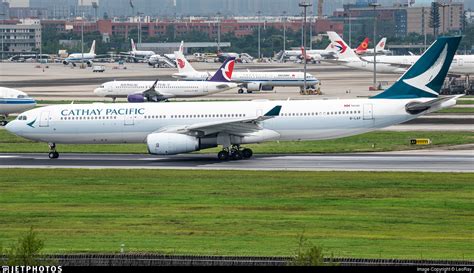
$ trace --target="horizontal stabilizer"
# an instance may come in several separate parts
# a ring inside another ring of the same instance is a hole
[[[445,102],[446,102],[452,99],[456,99],[460,97],[459,95],[457,96],[450,96],[437,98],[423,103],[419,102],[412,102],[408,103],[405,107],[407,113],[414,114],[418,114],[426,111],[435,107],[439,106]]]

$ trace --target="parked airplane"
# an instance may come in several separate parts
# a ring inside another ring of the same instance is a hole
[[[387,56],[381,55],[383,56],[376,56],[377,68],[376,66],[377,72],[384,73],[404,73],[408,68],[419,60],[420,56],[413,55],[397,56],[393,55]],[[341,50],[337,53],[338,58],[337,62],[345,66],[368,71],[373,71],[373,57],[360,57],[358,56],[350,50]],[[455,55],[449,71],[452,74],[456,74],[469,75],[474,73],[474,55]],[[343,49],[349,48],[349,47],[336,32],[327,32],[331,40],[341,45]]]
[[[136,61],[141,60],[148,60],[151,56],[155,55],[155,52],[153,51],[149,51],[137,50],[136,46],[133,39],[131,39],[131,44],[132,50],[127,52],[121,52],[121,54],[129,56],[131,58]]]
[[[249,94],[255,91],[268,91],[273,90],[275,86],[296,86],[303,90],[304,82],[304,73],[300,72],[266,72],[248,71],[244,72],[236,71],[233,74],[232,81],[240,83],[239,93],[243,93],[245,88]],[[175,52],[177,60],[178,73],[174,73],[172,77],[182,80],[191,80],[195,81],[204,80],[212,76],[210,73],[206,72],[196,71],[189,62],[188,62],[183,54],[179,52]],[[307,72],[307,86],[314,88],[320,84],[320,81]]]
[[[217,154],[220,160],[250,158],[253,150],[242,149],[240,145],[275,140],[310,140],[331,139],[360,134],[411,120],[425,114],[455,105],[458,96],[438,97],[441,88],[461,39],[457,37],[440,37],[409,70],[396,82],[390,88],[371,98],[358,99],[275,101],[191,102],[167,103],[158,105],[149,103],[135,104],[74,104],[49,106],[27,111],[6,126],[8,131],[31,140],[50,143],[50,158],[58,158],[59,154],[56,149],[57,143],[77,143],[86,144],[109,143],[146,143],[149,153],[157,155],[166,155],[186,153],[221,145],[224,149]]]
[[[149,57],[148,63],[150,66],[157,67],[176,67],[175,64],[176,57],[175,54],[164,54],[163,56],[159,54],[155,54]],[[178,50],[178,51],[183,52],[184,52],[184,43],[182,40]]]
[[[335,54],[335,51],[334,46],[331,42],[324,50],[318,49],[310,50],[306,50],[306,55],[307,60],[313,62],[320,61],[324,59],[330,59],[334,58]],[[291,58],[289,59],[299,58],[305,56],[302,52],[303,48],[300,49],[302,50],[287,50],[284,52],[284,56]]]
[[[218,70],[213,77],[206,81],[145,81],[115,81],[107,82],[93,91],[96,95],[104,97],[111,97],[115,101],[116,98],[127,98],[129,102],[156,102],[166,100],[170,98],[185,98],[203,96],[225,91],[232,88],[236,88],[238,84],[230,82],[234,67],[235,59],[229,58]]]
[[[93,61],[97,56],[95,53],[95,47],[96,43],[94,39],[89,53],[73,53],[68,56],[63,62],[64,65],[68,65],[71,64],[76,67],[76,63],[80,63],[84,62],[85,63],[89,66],[93,66]]]
[[[33,108],[36,106],[36,101],[33,99],[28,97],[28,95],[23,92],[13,89],[2,87],[0,87],[0,126],[4,126],[8,123],[6,119],[10,114],[15,113],[20,113]]]
[[[365,39],[359,46],[356,50],[356,53],[359,55],[372,55],[374,54],[374,50],[373,48],[371,49],[368,48],[369,40],[370,39],[366,38]],[[385,50],[386,40],[385,36],[384,38],[382,38],[376,46],[376,50],[377,54],[381,54],[384,55],[389,54],[392,52],[388,50]]]

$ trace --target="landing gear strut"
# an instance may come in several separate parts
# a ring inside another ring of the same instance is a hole
[[[222,161],[226,161],[230,159],[233,160],[237,160],[248,159],[252,157],[253,156],[253,152],[251,149],[247,148],[241,149],[240,145],[232,145],[232,147],[228,148],[224,148],[223,150],[218,153],[218,159]]]
[[[56,151],[56,147],[55,143],[48,143],[50,151],[49,156],[50,159],[57,159],[59,157],[59,153]]]

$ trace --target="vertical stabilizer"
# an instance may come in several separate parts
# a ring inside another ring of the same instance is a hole
[[[132,52],[136,52],[137,51],[136,46],[133,39],[131,39],[131,42]]]
[[[230,82],[231,80],[236,58],[234,57],[228,57],[224,62],[209,81],[218,82]]]
[[[379,41],[379,42],[376,47],[376,52],[379,52],[384,50],[385,48],[387,38],[385,37],[383,38]]]
[[[359,59],[355,52],[348,46],[345,42],[337,33],[332,31],[328,31],[327,33],[331,41],[331,43],[335,50],[336,56],[337,57],[342,60],[345,59]]]
[[[90,54],[94,55],[95,53],[96,41],[94,40],[91,47],[90,52]]]
[[[179,73],[190,73],[197,72],[187,60],[184,55],[181,51],[177,51],[175,52],[174,52],[176,59],[176,63],[178,70]]]

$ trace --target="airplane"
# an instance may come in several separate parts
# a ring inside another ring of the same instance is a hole
[[[388,89],[370,98],[322,100],[296,100],[272,101],[268,100],[220,102],[180,102],[157,105],[152,103],[80,104],[53,105],[26,111],[5,127],[9,132],[25,138],[48,143],[50,148],[49,158],[54,159],[60,157],[55,144],[101,144],[142,143],[146,145],[150,154],[157,155],[169,155],[187,153],[222,145],[222,149],[218,154],[218,160],[238,160],[252,157],[253,153],[251,149],[242,147],[242,145],[277,140],[312,140],[333,139],[365,133],[408,121],[429,113],[455,105],[458,98],[463,95],[440,97],[438,96],[462,36],[438,38],[415,64]]]
[[[324,59],[331,59],[335,57],[334,51],[335,51],[334,47],[332,43],[331,43],[323,50],[319,49],[310,50],[306,50],[306,54],[307,61],[308,60],[314,62],[320,61]],[[290,58],[290,59],[299,58],[303,56],[305,56],[305,54],[302,54],[303,47],[301,47],[300,50],[287,50],[284,52],[284,56],[286,56]]]
[[[95,53],[95,49],[96,41],[94,40],[93,42],[89,53],[73,53],[68,56],[63,62],[64,65],[68,65],[71,64],[76,67],[76,63],[80,63],[85,62],[90,68],[93,64],[93,60],[98,56]]]
[[[161,66],[176,67],[175,62],[176,58],[175,54],[164,54],[164,57],[159,54],[154,54],[148,59],[148,63],[149,65],[154,67]],[[184,52],[184,41],[181,41],[178,51],[183,52]]]
[[[356,53],[359,55],[363,55],[367,54],[368,55],[372,55],[374,54],[374,50],[373,48],[371,49],[368,48],[369,40],[370,39],[366,38],[364,40],[359,46],[356,50]],[[386,55],[386,54],[390,54],[392,52],[389,50],[385,50],[385,47],[387,38],[385,37],[383,38],[382,38],[376,46],[376,50],[377,54]]]
[[[0,87],[0,126],[4,126],[8,123],[6,119],[10,114],[15,113],[20,113],[33,108],[36,106],[36,101],[28,96],[27,94],[21,91],[9,88]]]
[[[244,72],[238,71],[233,72],[232,82],[240,83],[238,93],[243,93],[245,88],[249,94],[255,91],[269,91],[273,90],[275,86],[297,86],[303,89],[304,83],[304,72],[268,72],[248,71]],[[178,73],[174,73],[172,77],[182,80],[191,80],[195,81],[204,80],[212,76],[210,73],[201,71],[196,71],[181,52],[175,52],[177,60]],[[320,81],[307,72],[307,86],[316,86],[320,84]]]
[[[93,91],[96,95],[104,97],[111,97],[115,101],[116,98],[126,98],[130,102],[157,102],[173,98],[185,98],[203,96],[225,91],[232,88],[236,88],[237,84],[230,81],[232,76],[235,60],[234,58],[228,58],[210,79],[205,81],[144,81],[111,81],[103,84],[98,88]]]
[[[131,44],[132,50],[127,52],[121,52],[121,54],[129,56],[131,58],[136,61],[141,60],[147,60],[152,56],[157,54],[153,51],[147,51],[137,50],[133,39],[131,39]]]
[[[345,66],[349,67],[373,72],[373,57],[360,57],[355,54],[338,34],[334,32],[328,32],[329,39],[338,44],[339,50],[337,51],[337,62]],[[420,56],[412,55],[399,56],[391,55],[387,56],[381,55],[383,56],[376,56],[377,68],[377,72],[384,73],[397,73],[402,74],[412,65],[417,62]],[[449,71],[452,74],[469,75],[474,73],[474,55],[455,55]]]

